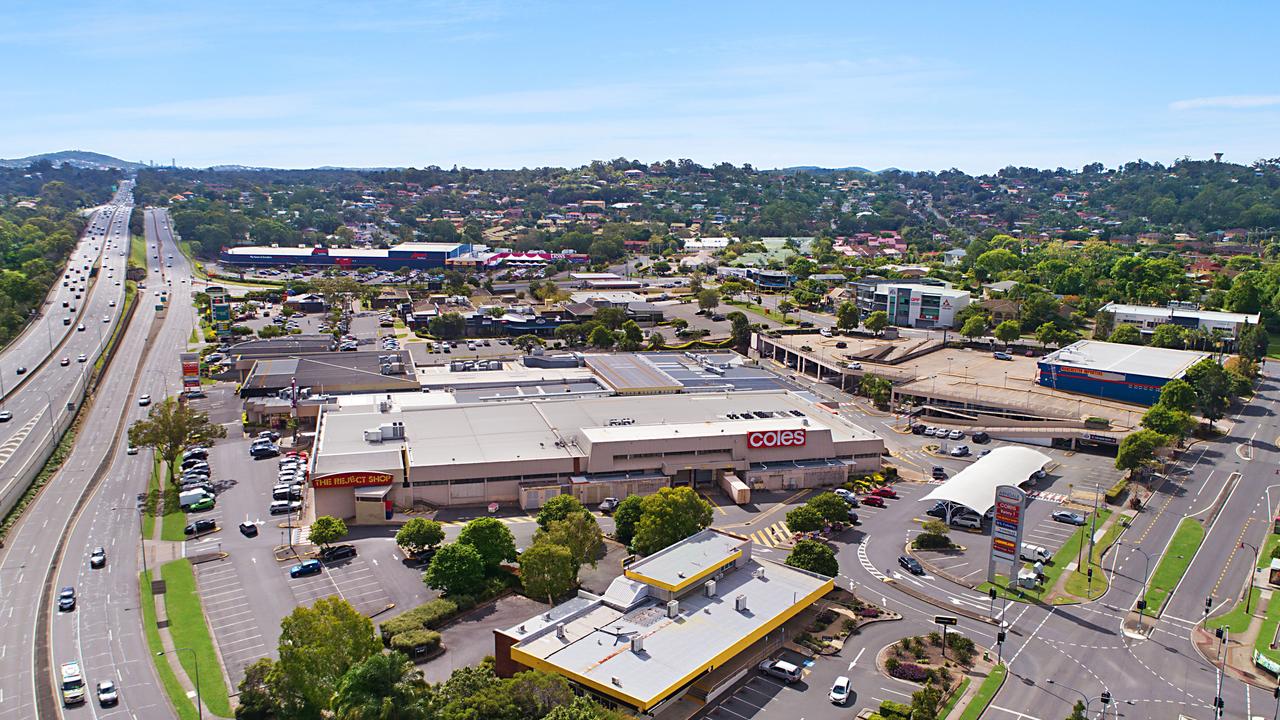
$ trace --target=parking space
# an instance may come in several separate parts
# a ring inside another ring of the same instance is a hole
[[[359,556],[324,565],[324,570],[315,575],[289,579],[289,586],[298,605],[311,605],[317,600],[335,595],[347,601],[358,611],[368,616],[385,610],[392,600],[366,560]]]
[[[203,607],[228,675],[234,687],[243,679],[245,668],[256,660],[269,655],[269,647],[254,612],[249,595],[246,591],[233,564],[226,562],[215,561],[195,565],[195,573]]]

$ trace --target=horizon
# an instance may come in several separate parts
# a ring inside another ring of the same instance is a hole
[[[825,2],[777,15],[764,3],[721,9],[670,3],[609,9],[554,1],[533,7],[504,2],[385,2],[355,6],[339,3],[253,5],[239,0],[212,8],[157,5],[132,11],[97,2],[7,9],[0,59],[40,70],[10,77],[6,95],[19,110],[0,120],[4,156],[14,158],[79,147],[131,161],[199,168],[228,164],[283,169],[456,166],[473,168],[574,167],[618,157],[688,158],[704,166],[724,162],[770,170],[802,166],[993,173],[1004,167],[1075,168],[1098,161],[1111,168],[1138,159],[1168,164],[1185,157],[1247,163],[1274,156],[1280,106],[1267,34],[1280,20],[1280,8],[1258,3],[1207,7],[1186,2],[1162,5],[1159,12],[1095,2],[1077,5],[1069,15],[1039,8],[860,8]],[[1192,37],[1214,27],[1231,37],[1230,52],[1209,53],[1167,38]]]

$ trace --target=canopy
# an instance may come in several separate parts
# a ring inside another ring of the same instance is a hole
[[[1051,458],[1043,453],[1023,446],[1006,446],[996,448],[924,496],[921,501],[943,501],[962,505],[982,515],[995,506],[996,487],[1003,485],[1019,486],[1050,462]]]

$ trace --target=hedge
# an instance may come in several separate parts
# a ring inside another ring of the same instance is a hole
[[[392,639],[390,644],[392,649],[401,651],[410,656],[416,656],[428,654],[438,649],[441,644],[441,636],[439,632],[423,629],[419,629],[397,634]]]
[[[396,637],[401,634],[440,627],[460,610],[459,603],[449,599],[437,598],[382,623],[380,629],[384,642],[393,642]]]
[[[911,705],[887,700],[883,700],[880,706],[879,714],[886,720],[900,718],[905,719],[911,717],[912,710]]]
[[[1122,478],[1107,490],[1104,496],[1106,502],[1110,504],[1115,504],[1119,502],[1119,498],[1126,491],[1128,480],[1127,478]]]

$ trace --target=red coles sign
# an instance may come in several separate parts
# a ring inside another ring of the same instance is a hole
[[[806,431],[802,429],[796,430],[762,431],[750,432],[747,437],[748,446],[753,449],[758,448],[765,448],[799,446],[804,446],[806,441]]]

